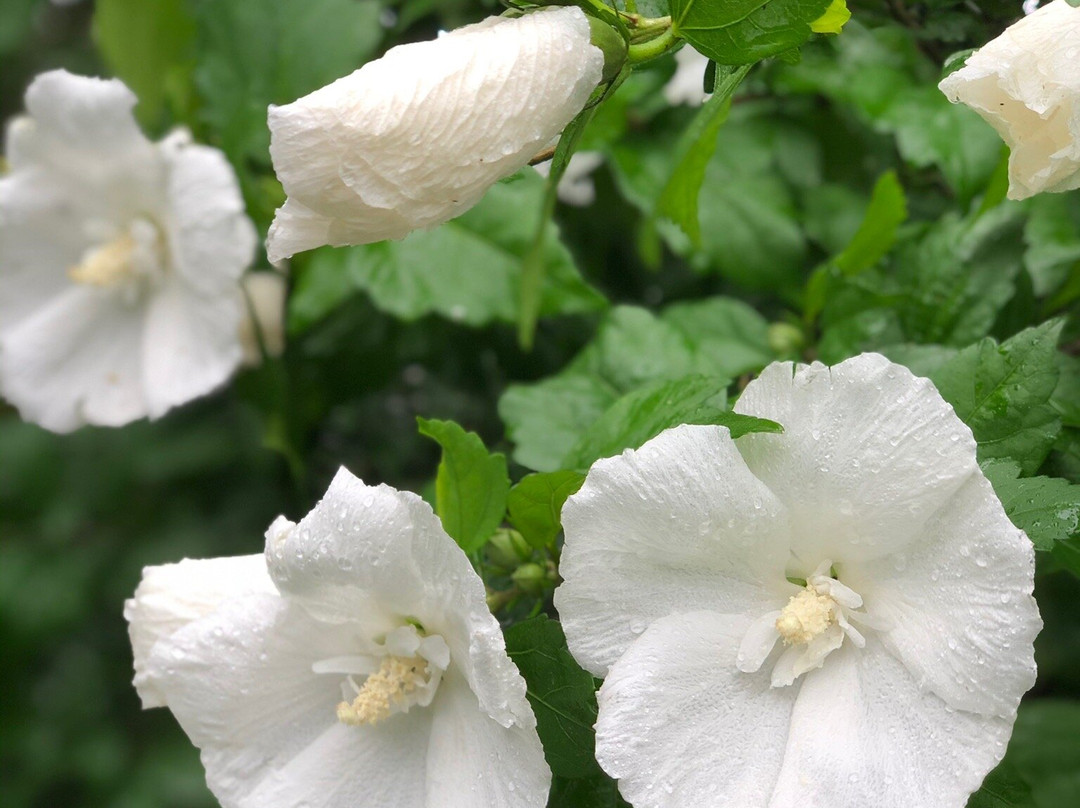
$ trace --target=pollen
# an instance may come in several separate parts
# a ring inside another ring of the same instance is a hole
[[[129,234],[125,234],[100,247],[87,251],[81,262],[68,270],[69,277],[76,282],[94,286],[104,287],[111,286],[131,275],[134,254],[137,246],[135,239]]]
[[[786,645],[806,644],[823,633],[835,620],[836,605],[831,597],[818,593],[812,586],[808,586],[796,595],[792,596],[776,621],[776,628]]]
[[[352,702],[340,702],[336,711],[338,720],[349,726],[375,725],[389,717],[397,706],[408,705],[411,695],[426,683],[428,662],[420,657],[409,657],[385,656],[378,671],[369,675],[363,685],[357,689],[357,693]]]

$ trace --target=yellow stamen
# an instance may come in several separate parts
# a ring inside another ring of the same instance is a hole
[[[819,593],[810,585],[791,598],[776,621],[776,627],[786,645],[806,644],[823,633],[835,620],[835,604],[831,597]]]
[[[342,723],[353,726],[374,725],[390,717],[393,706],[399,705],[426,682],[427,661],[420,657],[407,658],[392,656],[383,657],[379,670],[369,675],[352,702],[341,702],[337,707],[337,717]]]
[[[135,240],[130,234],[126,233],[96,249],[87,252],[81,263],[70,268],[68,272],[70,278],[75,282],[102,287],[111,286],[129,276],[133,272],[132,259],[137,245]]]

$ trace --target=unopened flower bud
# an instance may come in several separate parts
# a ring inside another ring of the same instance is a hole
[[[532,549],[518,531],[511,529],[499,529],[489,541],[486,549],[488,558],[492,564],[507,570],[516,568],[523,562],[528,560],[532,554]]]
[[[539,597],[553,587],[554,582],[544,567],[536,563],[528,563],[517,568],[511,577],[515,585],[526,594]]]

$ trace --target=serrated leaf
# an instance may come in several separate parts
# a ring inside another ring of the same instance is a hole
[[[1062,321],[1052,321],[1026,330],[999,345],[990,337],[965,349],[930,376],[940,392],[972,430],[977,441],[979,461],[997,458],[1016,460],[1025,474],[1033,474],[1046,457],[1061,427],[1057,412],[1049,402],[1058,382],[1058,368],[1055,357],[1057,340],[1062,328]]]
[[[755,308],[737,299],[725,297],[715,297],[696,301],[670,305],[662,311],[660,319],[681,333],[703,358],[695,365],[701,372],[716,376],[735,378],[747,373],[759,371],[778,357],[769,342],[769,323]]]
[[[160,122],[167,95],[174,92],[182,101],[190,81],[190,71],[193,64],[196,27],[184,0],[97,0],[94,5],[93,34],[96,43],[110,69],[134,91],[139,100],[136,110],[142,122],[151,126]]]
[[[549,473],[539,473],[527,475],[510,490],[507,504],[509,520],[530,545],[538,549],[552,546],[561,529],[560,512],[567,498],[578,490],[584,481],[584,475],[576,471],[560,471]]]
[[[1074,485],[1063,479],[1048,477],[1020,477],[1021,469],[1019,463],[1011,460],[992,460],[983,464],[983,470],[990,481],[1007,514],[1016,526],[1024,530],[1038,551],[1052,551],[1057,542],[1080,536],[1080,485]]]
[[[577,665],[567,648],[565,637],[559,623],[540,616],[511,626],[505,632],[507,652],[523,675],[527,686],[527,695],[537,718],[537,730],[544,748],[546,759],[554,775],[561,777],[578,778],[597,774],[598,768],[594,756],[595,735],[593,728],[597,714],[594,679]]]
[[[420,433],[435,440],[443,448],[436,479],[436,510],[446,531],[467,554],[476,551],[489,539],[501,522],[505,513],[510,484],[505,456],[499,453],[490,454],[480,438],[451,421],[417,418]]]
[[[831,0],[671,0],[672,30],[676,35],[686,39],[699,51],[720,64],[734,65],[749,64],[799,46],[811,36],[811,23],[823,16]]]
[[[782,426],[769,420],[733,413],[726,406],[726,380],[700,376],[692,376],[681,379],[655,383],[624,395],[588,428],[563,461],[566,468],[586,469],[599,458],[613,456],[628,448],[637,448],[666,429],[683,424],[715,424],[727,427],[734,438],[752,432],[782,432]]]
[[[970,797],[966,808],[1035,808],[1030,786],[1007,760],[996,767],[987,775],[980,788]]]
[[[464,214],[434,230],[414,232],[404,239],[341,249],[324,248],[311,255],[290,298],[290,330],[300,333],[359,290],[368,293],[377,307],[402,319],[413,320],[432,313],[476,327],[496,321],[511,323],[517,321],[524,260],[533,243],[535,218],[543,199],[544,181],[530,168],[510,180],[494,185],[479,203]],[[561,241],[556,225],[547,223],[543,251],[546,269],[540,314],[551,315],[597,311],[606,307],[606,299],[583,281],[570,254]]]

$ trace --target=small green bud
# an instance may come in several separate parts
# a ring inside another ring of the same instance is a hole
[[[768,343],[770,347],[777,355],[782,357],[798,355],[805,345],[805,338],[802,330],[792,324],[784,322],[771,323],[768,329]]]
[[[514,569],[531,557],[532,549],[518,531],[511,529],[498,529],[489,541],[486,550],[488,559],[495,565],[507,570]]]
[[[591,29],[591,43],[602,51],[604,55],[604,65],[602,76],[604,83],[612,80],[622,69],[627,57],[628,49],[628,44],[622,33],[617,30],[607,23],[595,17],[588,16]]]
[[[544,567],[536,563],[528,563],[520,566],[511,577],[513,582],[519,589],[527,594],[539,597],[543,595],[547,589],[551,588],[554,582]]]

